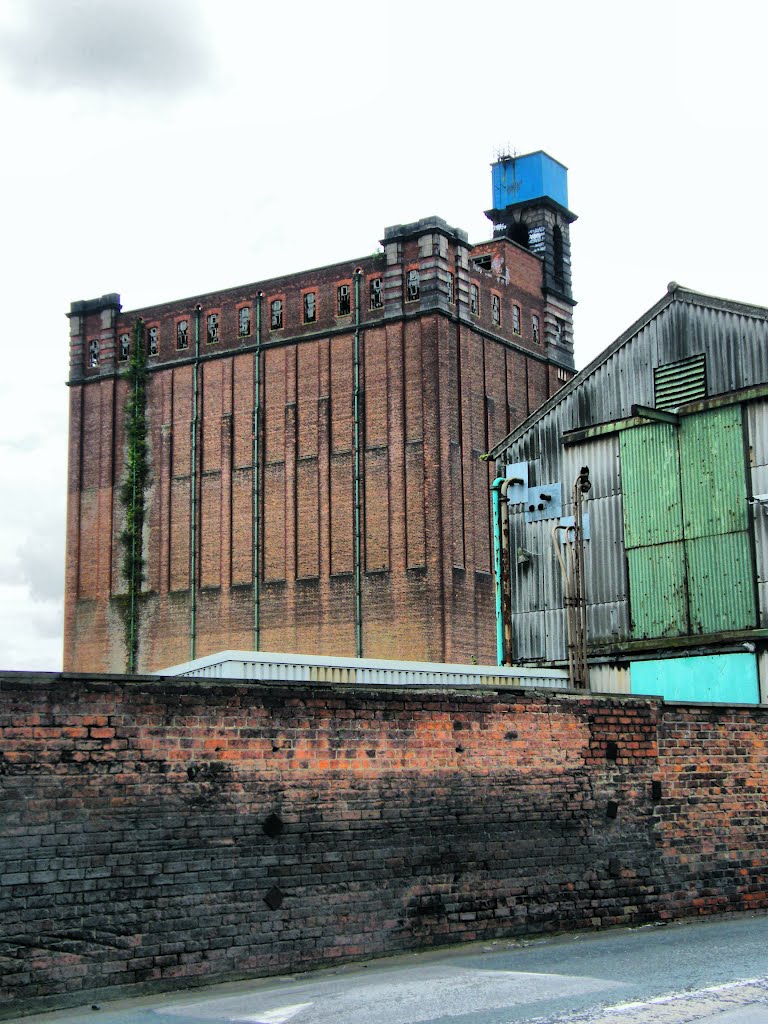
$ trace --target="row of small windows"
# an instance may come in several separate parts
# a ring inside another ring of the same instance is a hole
[[[492,303],[492,320],[495,325],[500,326],[502,321],[501,300],[499,295],[492,293],[491,299]],[[480,299],[478,285],[470,284],[470,312],[475,315],[480,315]],[[514,334],[520,335],[522,331],[521,307],[513,303],[512,310],[512,329]],[[531,320],[531,335],[534,343],[540,344],[540,319],[538,315],[532,313]]]
[[[317,291],[306,291],[302,297],[303,324],[311,324],[317,321]],[[276,298],[269,302],[269,327],[271,331],[283,329],[284,324],[284,299]],[[237,315],[238,337],[243,338],[251,336],[252,311],[250,306],[239,307]],[[337,287],[337,316],[345,316],[351,313],[351,289],[347,283]],[[212,312],[206,317],[206,340],[208,344],[217,344],[220,340],[220,313]],[[420,279],[418,270],[408,270],[406,278],[406,301],[417,301],[420,297]],[[381,309],[384,304],[382,278],[372,278],[369,283],[370,309]],[[176,350],[184,350],[189,347],[190,327],[188,318],[176,321]],[[147,328],[147,355],[152,356],[159,354],[159,326],[153,325]],[[128,360],[130,352],[130,335],[126,333],[119,337],[118,360],[123,362]],[[470,284],[470,313],[480,315],[480,299],[478,285]],[[500,296],[492,292],[492,322],[500,327],[502,317]],[[99,366],[99,342],[94,339],[89,344],[89,367]],[[512,305],[512,329],[514,334],[521,334],[521,308],[517,305]],[[531,318],[531,330],[533,343],[540,344],[540,318],[534,314]],[[454,276],[448,275],[448,302],[455,303]]]
[[[317,292],[308,290],[302,297],[303,322],[307,324],[317,322]],[[276,298],[269,303],[269,320],[270,330],[281,330],[284,325],[284,299]],[[337,316],[345,316],[351,314],[351,287],[345,284],[337,287]],[[220,340],[220,313],[208,313],[206,320],[206,340],[208,344],[217,344]],[[245,306],[238,309],[238,338],[249,337],[251,333],[252,315],[251,307]],[[176,322],[176,350],[188,349],[190,332],[189,320],[183,319]],[[370,281],[370,309],[383,308],[382,278],[375,278]],[[159,327],[152,326],[147,329],[147,355],[152,356],[159,354]],[[130,353],[130,334],[120,335],[118,355],[119,361],[127,361]],[[98,367],[99,348],[98,341],[94,340],[89,345],[89,366]]]

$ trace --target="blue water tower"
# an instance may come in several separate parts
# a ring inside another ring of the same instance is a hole
[[[566,210],[568,206],[567,179],[567,168],[544,152],[539,151],[516,157],[503,157],[492,165],[493,206],[497,210],[502,210],[515,204],[548,198]]]
[[[540,257],[543,262],[543,282],[545,293],[572,307],[570,247],[569,226],[577,218],[568,208],[567,168],[542,150],[522,155],[502,155],[492,165],[493,208],[485,213],[494,224],[494,237],[506,238]]]

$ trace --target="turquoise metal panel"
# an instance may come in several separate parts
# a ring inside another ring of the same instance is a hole
[[[668,700],[725,703],[759,703],[759,688],[756,656],[748,653],[685,657],[633,662],[630,667],[630,693],[640,695],[658,695]]]
[[[567,182],[567,168],[541,151],[501,160],[492,165],[493,208],[500,210],[517,203],[548,197],[567,208],[568,203]]]
[[[690,625],[691,633],[707,633],[755,628],[756,620],[751,552],[747,533],[743,532],[694,539],[685,542],[689,578],[688,582]]]
[[[669,424],[659,423],[623,431],[621,435],[620,448],[625,544],[627,549],[682,539],[682,516],[679,477],[679,462],[676,426]]]
[[[684,546],[682,541],[652,546],[627,551],[631,615],[632,619],[632,639],[669,637],[681,635],[688,633],[688,623],[685,578]]]
[[[679,430],[680,444],[680,467],[684,514],[684,529],[686,539],[747,530],[748,520],[742,418],[740,404],[690,416],[682,417]]]

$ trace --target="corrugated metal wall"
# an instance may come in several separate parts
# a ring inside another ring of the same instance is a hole
[[[747,417],[751,473],[751,486],[753,495],[768,495],[768,402],[761,401],[748,405]],[[758,598],[759,602],[759,624],[762,629],[768,627],[768,506],[758,505],[752,506],[749,514],[753,524],[756,557]]]
[[[572,514],[571,487],[581,466],[588,465],[593,486],[584,509],[590,516],[591,540],[585,544],[589,639],[616,640],[630,636],[626,555],[624,551],[624,510],[621,492],[620,435],[591,439],[564,447],[561,439],[566,432],[631,416],[633,404],[654,406],[654,367],[706,353],[707,391],[710,396],[768,382],[768,323],[758,315],[692,301],[669,301],[582,379],[566,387],[515,441],[511,442],[498,461],[500,473],[508,463],[528,462],[531,485],[561,482],[564,515]],[[691,496],[691,560],[711,601],[695,601],[692,610],[697,630],[715,630],[742,617],[748,629],[749,605],[745,591],[730,586],[734,576],[750,579],[749,548],[743,515],[747,498],[740,438],[735,443],[737,409],[719,410],[708,425],[699,417],[691,418],[684,484]],[[510,541],[512,556],[513,658],[564,659],[567,651],[560,571],[551,546],[552,520],[526,524],[522,505],[510,508]],[[688,631],[687,610],[669,608],[670,591],[657,568],[647,573],[647,595],[643,603],[653,621],[639,623],[634,635],[660,635],[657,620],[680,621],[684,628],[669,633]],[[749,407],[753,493],[768,494],[768,402]],[[761,626],[768,626],[768,516],[759,510],[755,515]],[[646,460],[646,492],[658,507],[658,489],[668,478],[663,466],[652,467],[652,452],[643,448],[641,429],[626,432],[637,437],[637,458]],[[518,546],[533,554],[529,561],[519,565],[515,556]],[[738,509],[734,509],[734,486],[741,486]],[[668,532],[669,520],[657,523],[658,531]],[[630,527],[643,530],[642,517]],[[681,542],[678,561],[685,566]]]
[[[589,465],[592,487],[584,507],[590,518],[591,540],[585,543],[586,586],[588,609],[587,622],[589,638],[610,641],[628,635],[629,625],[627,577],[623,548],[623,525],[618,438],[614,435],[589,441],[562,450],[562,464],[542,470],[539,462],[529,467],[533,478],[530,483],[561,482],[564,517],[573,515],[572,488],[581,466]],[[510,507],[510,543],[512,554],[513,657],[521,659],[535,658],[562,659],[568,655],[561,575],[552,540],[553,519],[526,524],[523,504]],[[531,553],[530,561],[522,563],[516,561],[518,548]]]

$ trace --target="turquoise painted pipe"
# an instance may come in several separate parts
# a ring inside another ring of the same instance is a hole
[[[502,574],[501,499],[501,487],[507,482],[505,476],[494,479],[492,486],[492,505],[494,552],[496,623],[497,662],[498,666],[504,665],[504,626],[503,619]]]

